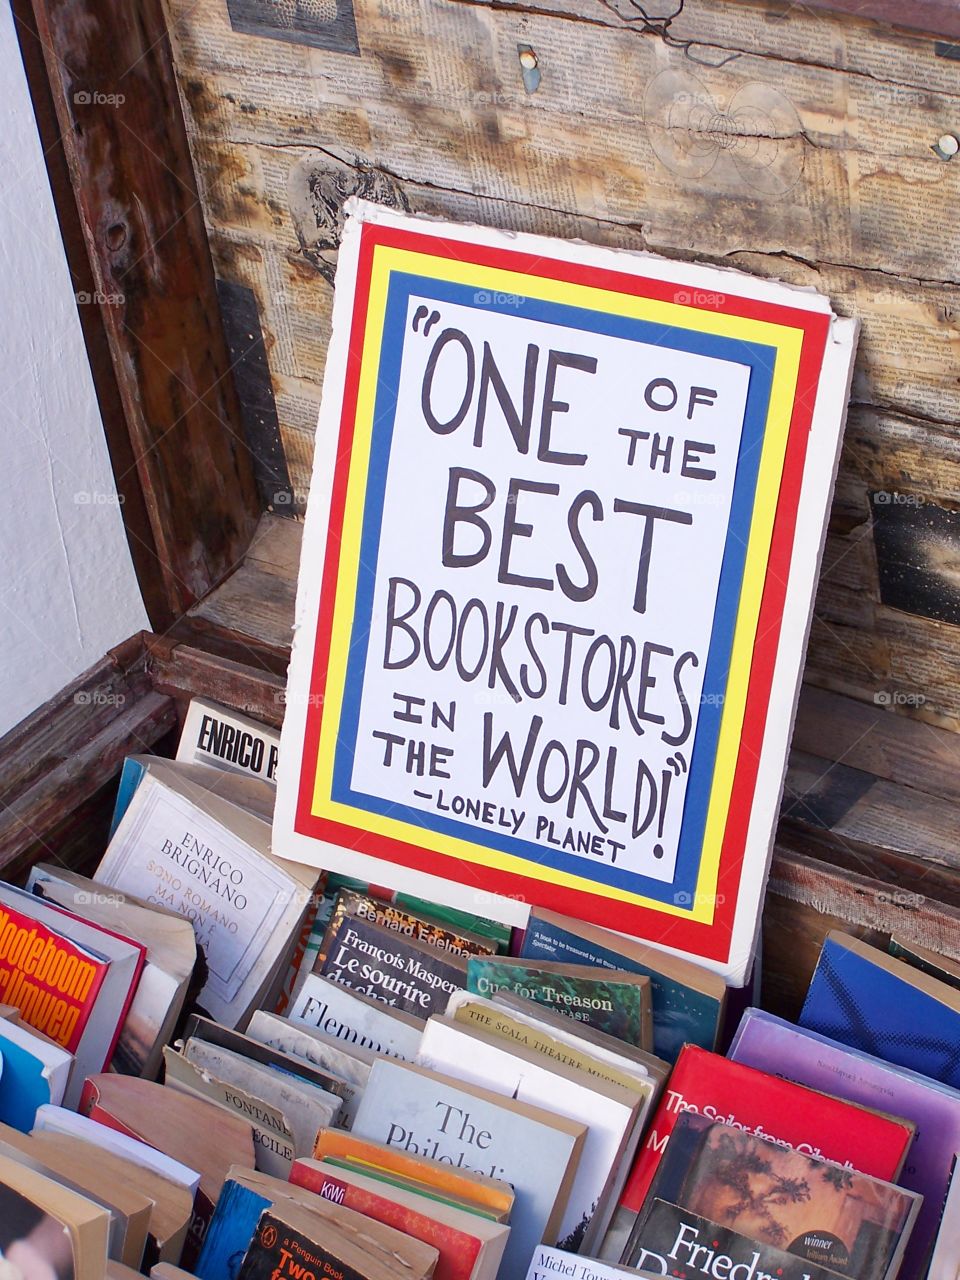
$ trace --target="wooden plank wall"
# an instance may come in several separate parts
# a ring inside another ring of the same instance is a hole
[[[224,280],[252,291],[259,309],[272,389],[297,508],[305,498],[327,338],[339,208],[350,192],[437,215],[710,261],[821,288],[864,324],[850,417],[810,645],[807,680],[951,729],[960,728],[960,433],[960,158],[945,162],[930,149],[944,133],[960,132],[960,46],[779,0],[688,0],[662,35],[645,29],[631,0],[353,0],[236,0],[167,0],[182,97],[216,269]],[[519,56],[532,49],[536,66],[524,72]]]

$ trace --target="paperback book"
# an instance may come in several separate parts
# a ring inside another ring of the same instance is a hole
[[[198,1001],[216,1020],[230,1026],[242,1025],[284,975],[316,882],[317,872],[270,855],[270,822],[201,785],[183,767],[167,761],[150,760],[115,832],[95,876],[96,881],[175,911],[192,922],[207,963],[207,977]],[[257,786],[253,779],[236,778],[237,785]]]
[[[669,1152],[678,1120],[688,1113],[723,1122],[732,1127],[887,1180],[896,1179],[904,1165],[915,1131],[912,1123],[839,1100],[777,1076],[703,1050],[691,1045],[684,1049],[667,1084],[625,1188],[613,1238],[603,1249],[604,1256],[616,1251],[643,1206],[662,1160]]]
[[[300,1022],[317,1029],[341,1042],[348,1048],[355,1046],[377,1053],[412,1061],[418,1049],[423,1024],[421,1020],[319,975],[310,974],[302,984],[288,1016],[293,1023]]]
[[[494,1222],[477,1213],[426,1194],[425,1190],[397,1184],[378,1175],[378,1171],[352,1168],[340,1162],[308,1160],[295,1160],[290,1180],[325,1198],[406,1233],[438,1250],[435,1280],[496,1280],[510,1228],[505,1224]]]
[[[520,953],[524,959],[556,961],[633,972],[647,976],[650,980],[653,1033],[653,1051],[671,1064],[687,1042],[710,1050],[716,1047],[721,1028],[726,996],[726,984],[717,975],[687,960],[665,953],[650,945],[541,909],[531,911]]]
[[[871,1054],[960,1088],[960,991],[865,943],[837,931],[830,932],[824,943],[799,1020],[800,1025]]]
[[[896,1275],[920,1205],[919,1195],[836,1163],[816,1159],[779,1143],[687,1111],[678,1120],[651,1191],[653,1199],[678,1207],[757,1242],[795,1255],[809,1263],[857,1280],[889,1280]],[[632,1265],[650,1266],[643,1253],[651,1247],[642,1212],[623,1260]]]
[[[792,1080],[869,1108],[891,1112],[915,1126],[915,1137],[897,1182],[923,1196],[921,1211],[908,1248],[903,1269],[903,1280],[922,1277],[927,1257],[938,1228],[938,1213],[947,1192],[954,1155],[960,1148],[960,1092],[920,1074],[879,1059],[792,1024],[760,1010],[749,1009],[744,1016],[729,1053],[737,1061],[771,1073],[783,1072]]]
[[[204,764],[253,776],[275,784],[279,755],[280,733],[263,724],[204,699],[194,698],[190,702],[181,733],[176,758],[180,762]]]
[[[348,889],[342,889],[334,902],[328,923],[326,937],[321,945],[315,969],[320,972],[329,949],[328,945],[342,929],[344,918],[358,919],[372,923],[441,951],[465,958],[474,955],[492,955],[496,950],[495,942],[479,934],[402,906],[396,902]]]
[[[364,916],[343,914],[332,919],[315,964],[314,973],[423,1020],[444,1009],[451,993],[466,986],[466,960],[456,952],[441,950],[399,933]]]
[[[511,1184],[515,1193],[510,1232],[498,1280],[523,1280],[535,1247],[542,1242],[556,1243],[559,1237],[587,1133],[587,1126],[531,1105],[409,1063],[382,1058],[375,1063],[352,1133],[416,1154],[478,1172]]]
[[[488,998],[500,991],[507,991],[557,1011],[626,1042],[651,1050],[653,1042],[649,976],[620,970],[600,971],[590,966],[502,957],[470,957],[467,966],[467,990]]]
[[[529,1048],[446,1018],[434,1017],[426,1024],[417,1061],[438,1071],[532,1105],[542,1105],[587,1127],[585,1143],[557,1243],[563,1249],[589,1252],[605,1231],[614,1208],[618,1172],[632,1154],[639,1099],[634,1092],[547,1057]]]

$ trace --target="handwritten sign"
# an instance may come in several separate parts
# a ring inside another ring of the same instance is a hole
[[[275,832],[276,852],[521,925],[531,905],[547,906],[698,957],[737,981],[750,963],[841,427],[855,332],[819,296],[733,273],[542,239],[428,222],[359,203],[345,230],[299,585],[298,630],[289,680]]]

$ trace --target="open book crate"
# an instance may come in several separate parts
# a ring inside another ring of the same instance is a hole
[[[142,0],[134,13],[118,0],[13,0],[19,33],[71,270],[78,291],[123,297],[122,304],[80,309],[134,562],[154,631],[131,637],[0,741],[0,874],[15,879],[38,859],[59,860],[89,872],[102,856],[120,766],[128,753],[172,750],[188,698],[199,694],[275,726],[282,722],[301,525],[272,513],[291,501],[264,453],[256,412],[237,394],[188,142],[162,1]],[[795,1014],[826,931],[839,926],[865,937],[894,933],[960,960],[960,846],[955,817],[960,791],[960,738],[949,730],[808,685],[802,696],[764,918],[763,1003],[779,1013]],[[952,41],[960,39],[956,7],[941,0],[914,0],[909,15],[888,0],[811,0],[814,8],[902,22]],[[134,132],[108,107],[77,110],[78,90],[92,87],[102,96],[123,92],[137,111]]]

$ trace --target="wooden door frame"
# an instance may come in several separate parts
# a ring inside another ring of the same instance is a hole
[[[152,627],[163,631],[236,568],[250,544],[261,510],[217,300],[215,279],[161,0],[11,0],[16,26],[119,494],[127,539]]]

